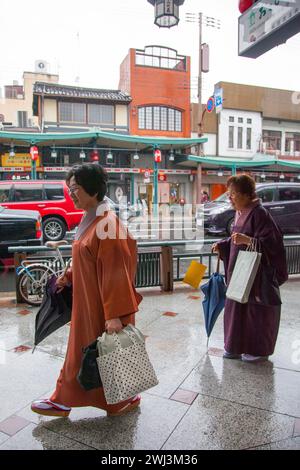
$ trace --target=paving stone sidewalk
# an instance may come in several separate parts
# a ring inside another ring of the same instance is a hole
[[[266,363],[252,364],[222,359],[223,336],[222,317],[218,320],[211,338],[208,353],[206,347],[206,339],[200,293],[178,283],[173,293],[161,293],[159,289],[140,290],[144,299],[137,317],[137,325],[147,337],[147,348],[159,379],[159,385],[143,394],[141,408],[123,417],[106,417],[105,412],[94,408],[74,408],[67,419],[44,417],[31,413],[30,404],[33,400],[49,396],[55,385],[66,350],[69,326],[64,327],[47,339],[32,353],[32,342],[36,309],[25,305],[15,306],[9,298],[0,298],[0,397],[0,450],[10,450],[59,449],[88,450],[94,449],[117,450],[161,450],[242,449],[300,449],[300,327],[299,304],[300,277],[293,277],[282,289],[283,304],[281,325],[275,354]]]

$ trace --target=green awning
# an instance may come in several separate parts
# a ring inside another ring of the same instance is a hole
[[[19,145],[29,145],[34,144],[43,146],[62,145],[80,145],[95,144],[99,146],[134,149],[142,150],[156,146],[161,149],[169,149],[171,146],[175,149],[181,149],[190,147],[198,144],[207,142],[207,138],[169,138],[146,136],[135,136],[110,132],[98,131],[92,131],[73,133],[30,133],[20,132],[0,131],[0,143]]]
[[[202,156],[194,156],[192,155],[188,156],[188,161],[196,162],[205,165],[221,167],[240,168],[259,167],[275,165],[291,167],[296,169],[300,169],[300,160],[280,159],[271,155],[258,153],[249,158],[224,157]]]

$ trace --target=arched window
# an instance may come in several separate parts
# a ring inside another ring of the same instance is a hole
[[[169,131],[182,132],[182,112],[176,109],[168,107],[158,106],[147,106],[143,107],[139,107],[138,114],[138,125],[140,130],[148,130]]]

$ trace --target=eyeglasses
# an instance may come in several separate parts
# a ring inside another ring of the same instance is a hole
[[[239,195],[239,192],[233,191],[227,191],[227,197],[235,197],[238,193]]]
[[[68,188],[68,193],[71,194],[75,193],[79,188],[78,186],[72,186]]]

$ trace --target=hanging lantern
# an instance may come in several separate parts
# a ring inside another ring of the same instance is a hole
[[[160,163],[162,161],[162,157],[161,152],[159,149],[156,149],[154,152],[154,159],[156,163]]]
[[[38,147],[34,146],[31,146],[30,149],[30,153],[32,161],[36,161],[38,158],[39,154]]]
[[[98,162],[99,160],[99,153],[97,149],[94,149],[91,153],[91,161],[94,162]]]
[[[155,19],[154,23],[160,27],[170,28],[177,25],[179,22],[179,6],[183,4],[185,0],[148,0],[148,2],[152,4],[155,8]]]
[[[56,159],[58,155],[56,150],[55,147],[56,146],[54,146],[51,151],[51,158],[52,158]]]

